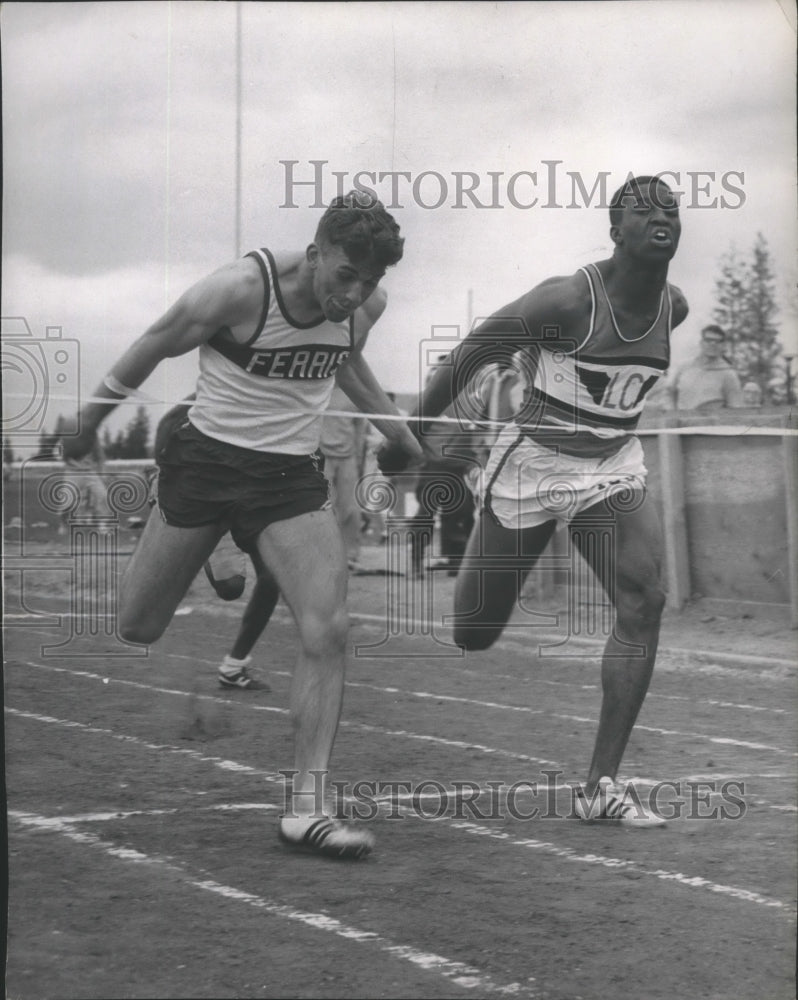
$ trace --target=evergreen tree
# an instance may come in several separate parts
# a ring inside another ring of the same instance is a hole
[[[747,264],[743,262],[734,244],[720,260],[720,274],[715,283],[716,306],[713,313],[713,318],[725,331],[727,338],[725,349],[728,359],[737,366],[738,345],[746,341],[748,332],[745,302],[749,280]]]
[[[33,460],[39,460],[48,461],[57,459],[59,455],[59,447],[60,437],[56,430],[55,434],[42,431],[39,438],[39,449]]]
[[[117,457],[114,453],[114,444],[112,439],[110,430],[106,424],[103,429],[103,433],[101,441],[102,450],[105,458],[110,459]]]
[[[752,380],[757,382],[763,390],[764,399],[769,397],[775,402],[784,400],[784,381],[781,360],[783,349],[778,339],[779,330],[775,323],[775,317],[778,310],[775,298],[775,281],[772,270],[768,245],[760,232],[753,248],[753,257],[750,268],[749,294],[747,303],[749,327],[751,334],[745,354],[745,369],[741,374],[744,381]]]
[[[122,454],[118,457],[131,458],[144,458],[149,457],[149,443],[150,421],[149,415],[145,407],[139,406],[133,419],[128,423],[122,445]]]
[[[737,371],[743,384],[752,380],[759,385],[766,401],[781,402],[785,396],[785,383],[783,366],[780,362],[783,349],[778,339],[779,331],[774,319],[778,310],[775,295],[775,284],[768,245],[763,235],[758,233],[749,261],[742,260],[733,245],[720,262],[720,275],[716,282],[716,305],[713,315],[716,322],[723,327],[727,335],[727,355]]]

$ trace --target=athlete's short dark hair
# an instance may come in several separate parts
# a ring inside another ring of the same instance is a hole
[[[358,263],[371,258],[381,268],[395,265],[402,258],[404,238],[399,235],[400,229],[393,217],[386,211],[382,203],[367,192],[353,190],[345,195],[336,197],[327,208],[318,225],[315,238],[316,244],[340,246],[353,262]]]
[[[609,212],[611,225],[616,226],[621,222],[626,199],[630,197],[642,201],[652,186],[661,186],[673,195],[670,186],[656,175],[643,175],[629,178],[612,196]]]
[[[721,339],[726,340],[726,334],[722,327],[716,324],[710,324],[703,327],[701,331],[701,337],[703,338],[706,333],[712,334]]]

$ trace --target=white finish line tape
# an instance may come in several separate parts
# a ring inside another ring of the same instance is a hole
[[[798,428],[744,425],[700,425],[685,427],[637,428],[632,433],[645,436],[658,435],[752,436],[781,437],[798,436]],[[48,402],[73,403],[79,405],[86,403],[111,405],[164,406],[190,405],[191,401],[183,399],[158,399],[136,390],[135,393],[115,399],[99,396],[84,397],[48,395]],[[314,409],[296,408],[288,411],[273,411],[270,416],[277,417],[304,416],[335,417],[392,422],[407,422],[409,416],[384,413],[328,409],[323,411]],[[513,422],[507,420],[477,419],[441,416],[420,418],[425,422],[456,425],[466,431],[478,428],[505,428]],[[537,429],[538,424],[516,424],[519,429]],[[10,397],[23,395],[18,393],[6,393]]]

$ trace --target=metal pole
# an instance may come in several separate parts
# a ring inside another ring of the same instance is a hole
[[[798,482],[798,440],[786,434],[783,439],[783,462],[786,503],[787,533],[787,560],[789,580],[788,585],[788,598],[790,605],[791,628],[798,629],[798,527],[798,490],[795,486]],[[792,425],[789,416],[786,421],[787,428]]]
[[[235,160],[235,240],[234,252],[237,259],[241,254],[241,193],[242,171],[241,141],[242,131],[242,6],[240,0],[236,1],[235,8],[236,26],[235,53],[236,75],[236,95],[235,99],[236,113]]]

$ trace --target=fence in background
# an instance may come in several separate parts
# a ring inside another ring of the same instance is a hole
[[[793,627],[798,627],[798,500],[798,436],[784,432],[796,429],[795,416],[782,409],[649,414],[640,429],[649,475],[650,494],[661,511],[665,542],[665,565],[671,609],[678,609],[699,596],[733,608],[788,610]],[[63,468],[57,463],[25,461],[6,468],[4,486],[5,563],[24,557],[25,542],[43,542],[69,530],[69,497],[51,493],[45,484]],[[123,509],[112,512],[112,527],[119,532],[122,550],[130,519],[148,516],[144,490],[122,491]],[[143,476],[149,461],[110,461],[106,467],[106,478],[127,482]],[[558,582],[556,568],[538,570],[540,586],[549,593]],[[552,554],[567,555],[567,541],[559,531],[552,542]],[[411,503],[412,491],[405,486],[405,500]],[[399,515],[408,513],[403,501]]]

